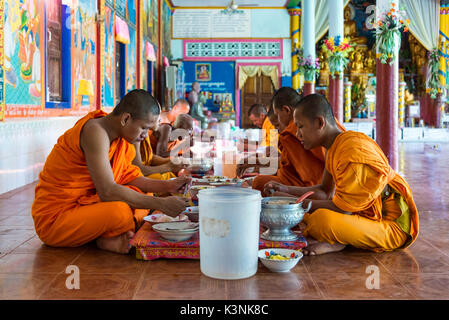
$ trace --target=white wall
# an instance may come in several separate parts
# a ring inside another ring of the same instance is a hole
[[[72,127],[80,117],[59,117],[39,120],[30,119],[17,121],[11,120],[4,122],[0,122],[0,194],[24,186],[37,180],[47,157],[57,140],[64,132]]]

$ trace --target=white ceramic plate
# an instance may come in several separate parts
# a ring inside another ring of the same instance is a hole
[[[184,214],[193,213],[198,213],[199,211],[199,207],[197,206],[190,206],[192,207],[187,207],[185,211],[183,212]]]
[[[198,223],[190,222],[169,222],[167,223],[161,223],[153,225],[153,229],[157,231],[175,233],[181,233],[193,231],[197,231],[199,229],[199,225]]]

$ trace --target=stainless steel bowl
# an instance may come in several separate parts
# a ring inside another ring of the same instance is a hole
[[[186,169],[187,170],[194,174],[204,174],[211,170],[213,166],[213,163],[210,161],[202,161],[200,162],[194,162],[189,165]]]
[[[274,241],[294,241],[298,239],[298,235],[290,230],[303,220],[304,214],[309,211],[312,204],[311,200],[307,209],[302,208],[302,203],[295,203],[296,199],[291,197],[268,197],[263,199],[262,200],[262,208],[260,218],[262,223],[269,228],[260,236],[264,239]],[[274,202],[287,202],[287,204],[279,204]]]

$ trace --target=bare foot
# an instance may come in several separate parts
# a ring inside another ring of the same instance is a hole
[[[130,239],[135,236],[133,231],[128,231],[128,232],[112,238],[98,238],[96,241],[97,247],[101,249],[118,253],[125,254],[129,253],[130,250],[132,246],[129,243]]]
[[[319,255],[327,253],[336,252],[343,250],[346,246],[347,245],[340,244],[338,243],[334,244],[330,244],[326,242],[319,242],[315,240],[315,242],[311,243],[309,242],[308,246],[302,250],[304,254],[304,255],[308,255],[312,256],[315,255]]]

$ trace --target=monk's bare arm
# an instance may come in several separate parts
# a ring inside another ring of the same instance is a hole
[[[169,125],[162,125],[159,129],[159,133],[160,133],[156,149],[156,155],[163,157],[170,157],[170,153],[171,152],[167,151],[169,139],[170,132],[171,130]]]
[[[108,157],[110,144],[106,131],[98,125],[92,125],[86,124],[82,131],[80,138],[80,146],[84,153],[89,171],[97,192],[101,200],[106,202],[115,201],[122,201],[134,208],[151,209],[158,209],[162,207],[162,199],[148,196],[116,183],[114,177]]]
[[[309,211],[309,212],[313,212],[318,209],[326,209],[330,210],[344,214],[352,214],[351,212],[347,212],[343,210],[342,210],[335,205],[332,200],[313,200],[305,199],[304,202],[303,207],[306,208],[309,204],[310,201],[312,201],[312,205],[310,210]]]
[[[274,187],[274,191],[277,192],[286,193],[296,197],[299,197],[306,193],[312,191],[315,193],[309,197],[310,199],[321,200],[327,200],[331,199],[334,191],[334,182],[332,177],[329,172],[325,169],[323,173],[322,180],[321,184],[313,186],[307,187],[288,186],[284,185],[274,182],[268,182],[265,186],[265,191],[268,195],[270,187]]]
[[[170,158],[168,157],[162,157],[157,155],[153,155],[152,164],[152,165],[157,166],[165,164],[170,163]]]

